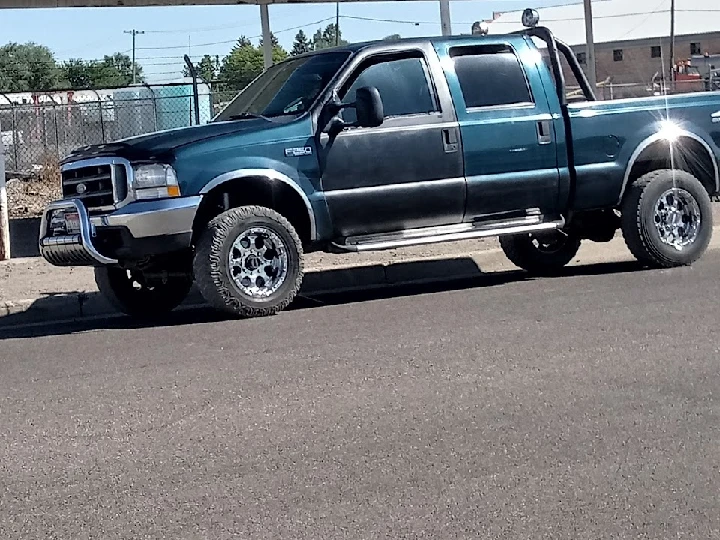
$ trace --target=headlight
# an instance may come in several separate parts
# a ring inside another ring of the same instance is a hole
[[[176,197],[180,196],[180,191],[176,175],[174,170],[171,166],[162,164],[152,164],[148,165],[142,165],[134,167],[133,187],[135,199],[142,200],[172,197]]]

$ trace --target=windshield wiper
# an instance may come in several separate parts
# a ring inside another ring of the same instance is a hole
[[[230,115],[227,120],[253,119],[258,119],[269,120],[267,117],[259,114],[246,112]]]

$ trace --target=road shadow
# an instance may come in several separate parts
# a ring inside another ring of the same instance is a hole
[[[307,273],[304,288],[287,311],[291,312],[316,309],[328,306],[359,303],[373,300],[399,298],[459,290],[479,289],[532,280],[550,280],[574,277],[638,272],[644,268],[637,262],[605,263],[567,267],[553,277],[535,278],[521,270],[483,272],[472,258],[461,258],[377,265]],[[61,335],[94,330],[131,329],[202,324],[231,320],[230,316],[201,305],[202,300],[197,291],[193,291],[184,305],[168,315],[149,321],[137,320],[118,314],[108,314],[108,306],[100,293],[83,294],[79,300],[83,320],[71,320],[62,313],[63,306],[67,306],[67,298],[62,295],[49,295],[38,300],[32,305],[33,317],[28,319],[27,312],[7,315],[1,319],[0,339],[21,338]],[[409,285],[407,275],[416,282]],[[39,313],[40,319],[47,322],[37,322]],[[333,289],[328,289],[327,284],[332,284]],[[378,280],[383,275],[384,283]]]

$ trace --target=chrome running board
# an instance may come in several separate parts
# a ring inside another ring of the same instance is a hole
[[[561,229],[565,224],[565,220],[561,218],[555,221],[543,221],[543,217],[538,215],[532,215],[526,217],[489,223],[468,223],[446,226],[403,230],[398,232],[349,237],[342,243],[332,243],[333,247],[340,250],[354,252],[375,251],[420,245],[456,241],[487,237],[547,231]]]

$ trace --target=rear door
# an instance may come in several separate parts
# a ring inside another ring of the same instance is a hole
[[[496,217],[501,214],[518,213],[539,209],[544,215],[558,212],[559,180],[555,128],[549,104],[535,64],[542,61],[537,51],[530,49],[521,41],[527,72],[515,49],[510,43],[488,44],[449,44],[444,51],[448,58],[444,66],[457,112],[463,144],[467,185],[467,198],[466,221]]]

